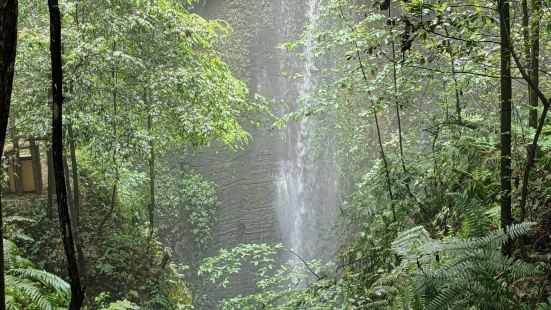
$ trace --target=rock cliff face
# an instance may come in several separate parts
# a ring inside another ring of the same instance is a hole
[[[218,213],[212,244],[206,254],[213,255],[221,248],[228,248],[245,243],[282,243],[306,259],[330,255],[332,245],[325,246],[320,235],[322,228],[330,227],[338,209],[337,180],[334,170],[332,142],[322,141],[321,151],[312,152],[313,121],[305,120],[299,123],[291,123],[283,129],[271,129],[271,120],[260,126],[246,126],[252,138],[243,151],[234,152],[215,146],[195,156],[192,161],[193,167],[205,177],[217,184],[218,194],[222,205]],[[306,22],[312,23],[321,7],[321,0],[208,0],[198,8],[198,13],[207,18],[221,20],[230,24],[234,30],[230,37],[222,46],[226,59],[239,77],[247,81],[251,94],[258,94],[275,101],[273,113],[280,115],[297,109],[299,99],[305,103],[312,99],[317,87],[316,69],[319,64],[311,57],[299,58],[278,48],[279,44],[299,37]],[[208,293],[214,300],[227,296],[254,292],[255,284],[246,269],[232,279],[231,288]],[[283,75],[293,76],[297,74],[303,78],[293,80]],[[293,258],[287,255],[281,259]]]

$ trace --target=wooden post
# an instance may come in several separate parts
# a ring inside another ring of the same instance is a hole
[[[33,170],[33,174],[36,194],[41,194],[43,186],[42,181],[42,175],[40,157],[40,151],[39,146],[32,137],[29,141],[31,157]]]

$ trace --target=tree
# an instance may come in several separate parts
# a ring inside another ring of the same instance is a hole
[[[108,218],[115,205],[121,171],[131,168],[127,165],[142,160],[149,176],[146,207],[150,235],[154,233],[155,198],[155,174],[164,155],[171,150],[203,147],[216,140],[223,144],[235,146],[247,141],[248,136],[238,123],[238,116],[244,111],[250,109],[245,85],[233,77],[229,68],[215,49],[217,37],[228,30],[220,24],[208,21],[188,12],[183,6],[175,2],[144,3],[139,1],[123,1],[94,5],[80,1],[79,10],[81,32],[73,35],[67,51],[70,80],[73,85],[68,113],[75,126],[75,139],[82,139],[81,145],[105,158],[109,165],[106,171],[113,183],[112,200]],[[92,44],[82,38],[89,36],[97,38]],[[82,104],[73,106],[74,101]]]
[[[530,127],[536,129],[538,122],[538,115],[537,111],[539,99],[536,89],[539,87],[539,73],[540,65],[539,67],[540,42],[539,44],[540,36],[541,0],[532,0],[531,3],[529,35],[528,37],[530,41],[526,43],[530,47],[526,50],[530,50],[529,61],[529,75],[534,87],[529,87],[529,100],[530,104],[529,123]]]
[[[501,184],[501,226],[505,231],[513,222],[512,218],[511,195],[512,188],[511,184],[511,136],[512,94],[511,63],[511,40],[510,36],[511,32],[509,0],[498,0],[498,8],[500,24],[500,78],[501,110],[500,114],[501,160],[500,172]],[[510,242],[505,242],[501,251],[507,255],[512,255],[512,246]]]
[[[67,261],[67,267],[70,280],[71,290],[71,297],[69,309],[74,310],[81,309],[84,298],[84,292],[81,286],[77,260],[76,256],[70,217],[69,208],[67,201],[67,191],[63,158],[63,136],[62,107],[64,99],[63,94],[63,76],[62,59],[61,36],[61,15],[58,2],[57,0],[49,0],[48,4],[50,15],[50,46],[52,78],[52,92],[53,96],[52,107],[52,145],[53,169],[55,177],[55,181],[59,219],[63,243]]]
[[[2,0],[0,3],[0,106],[0,158],[4,155],[4,148],[9,117],[15,65],[17,38],[18,0]],[[0,305],[1,309],[5,309],[5,289],[4,266],[4,252],[0,250]],[[0,249],[4,249],[3,218],[3,211],[0,193]]]

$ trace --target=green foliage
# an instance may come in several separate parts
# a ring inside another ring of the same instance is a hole
[[[43,270],[36,269],[33,263],[19,254],[19,250],[15,244],[8,240],[4,239],[4,254],[5,274],[6,296],[6,309],[34,309],[49,310],[63,307],[67,304],[70,296],[69,284],[59,277]]]
[[[82,237],[85,258],[86,292],[92,302],[99,295],[98,304],[93,303],[84,305],[90,309],[98,309],[133,304],[141,308],[182,309],[191,305],[191,292],[183,274],[187,268],[169,261],[163,268],[161,264],[167,252],[165,246],[154,240],[151,245],[148,253],[145,245],[149,236],[142,216],[139,196],[125,199],[137,191],[129,189],[138,182],[139,176],[124,172],[120,187],[125,189],[116,201],[117,207],[110,213],[112,189],[96,171],[92,162],[81,153],[79,157],[81,180],[82,203],[80,232]],[[3,204],[9,214],[15,213],[21,215],[16,217],[8,217],[8,235],[15,240],[20,240],[27,255],[37,262],[39,267],[60,275],[66,275],[65,260],[59,235],[59,226],[55,213],[52,219],[47,218],[45,196],[30,200],[23,196],[8,200],[3,199]],[[23,239],[16,236],[28,236]],[[98,229],[103,222],[103,228]],[[102,294],[109,291],[108,295]]]
[[[124,301],[117,301],[109,304],[107,308],[102,308],[102,310],[136,310],[141,308],[136,305],[126,300],[122,300]]]
[[[333,286],[335,279],[332,273],[333,266],[329,264],[324,264],[320,261],[301,262],[294,257],[286,263],[278,264],[278,260],[288,253],[280,244],[275,245],[259,244],[243,244],[231,249],[223,249],[215,256],[206,258],[199,268],[199,275],[222,288],[231,287],[232,275],[245,271],[254,275],[257,291],[253,294],[235,296],[221,301],[218,307],[222,309],[256,309],[260,308],[287,309],[301,308],[308,309],[324,309],[329,302],[334,303],[338,295],[335,291]]]
[[[121,191],[116,202],[117,207],[110,213],[112,188],[101,182],[101,178],[94,174],[93,166],[84,165],[87,161],[83,160],[80,165],[83,184],[95,184],[95,186],[84,188],[83,197],[90,197],[83,202],[81,220],[84,224],[81,228],[81,234],[86,241],[84,247],[87,252],[87,269],[89,285],[88,291],[91,296],[99,295],[103,292],[110,292],[102,301],[103,307],[120,307],[134,304],[146,309],[183,309],[191,304],[191,293],[183,274],[187,267],[167,261],[165,266],[160,265],[168,254],[165,245],[154,239],[147,250],[146,245],[149,237],[142,210],[145,197],[139,195],[140,191],[135,184],[141,184],[140,174],[125,170],[121,174],[120,185]],[[99,223],[104,223],[102,230],[98,231]]]
[[[432,239],[422,225],[399,233],[391,246],[396,264],[387,271],[376,271],[371,276],[374,280],[366,288],[361,269],[357,270],[353,263],[345,263],[340,266],[325,265],[318,261],[304,262],[291,262],[274,268],[276,252],[282,250],[281,246],[272,247],[265,245],[242,245],[230,250],[221,250],[218,256],[207,258],[198,271],[212,282],[224,287],[231,285],[229,276],[240,272],[246,261],[256,266],[258,293],[226,299],[219,306],[223,309],[255,309],[261,307],[280,309],[325,309],[330,304],[332,309],[463,309],[467,308],[482,309],[518,309],[526,307],[515,295],[513,289],[541,275],[541,267],[501,255],[500,248],[505,241],[516,239],[527,234],[534,223],[512,225],[507,232],[499,231],[478,238],[460,239],[450,238],[443,240]],[[370,257],[356,259],[357,263]]]
[[[219,204],[212,185],[193,172],[182,173],[175,183],[165,182],[171,172],[163,167],[165,154],[172,152],[182,152],[207,146],[214,142],[236,149],[247,143],[250,135],[241,127],[242,115],[259,107],[249,101],[248,91],[244,83],[235,78],[217,48],[230,29],[227,25],[214,21],[209,21],[187,10],[194,1],[67,1],[59,3],[63,19],[63,28],[65,104],[64,123],[72,126],[73,136],[68,138],[76,144],[81,190],[81,205],[79,233],[84,251],[87,295],[94,296],[106,291],[112,294],[102,301],[102,307],[119,309],[133,307],[131,303],[147,308],[182,309],[191,305],[190,291],[183,275],[186,267],[172,263],[168,244],[161,244],[147,234],[148,178],[168,172],[167,178],[158,178],[159,196],[155,216],[171,218],[161,230],[168,230],[169,224],[186,223],[180,234],[189,234],[189,240],[196,248],[204,250],[211,238],[215,212]],[[44,6],[34,1],[20,1],[19,45],[10,135],[41,137],[49,137],[49,95],[48,13]],[[25,248],[46,268],[60,274],[65,272],[63,254],[60,250],[56,222],[44,215],[45,201],[40,197],[15,214],[30,213],[33,222],[20,223],[36,241]],[[145,163],[156,158],[158,169],[149,174]],[[14,229],[13,238],[24,239],[25,235]]]
[[[550,296],[547,301],[546,303],[539,303],[537,306],[537,310],[547,310],[551,309],[551,296]]]
[[[314,100],[301,100],[302,108],[277,120],[275,128],[308,117],[319,117],[309,134],[318,153],[324,152],[329,139],[335,141],[344,203],[338,226],[343,237],[338,258],[332,263],[298,260],[280,245],[244,244],[203,260],[197,271],[215,286],[230,287],[236,273],[255,274],[257,291],[249,295],[231,297],[219,303],[221,309],[549,309],[549,253],[551,150],[550,126],[545,124],[530,182],[526,219],[537,224],[518,223],[504,230],[500,229],[500,138],[498,125],[499,46],[495,40],[500,29],[494,0],[390,1],[391,9],[382,11],[386,1],[325,0],[314,25],[306,25],[304,34],[279,46],[298,58],[307,45],[315,57],[328,62],[316,71],[322,84]],[[240,124],[258,110],[269,115],[272,102],[255,94],[256,101],[251,103],[246,85],[234,77],[231,70],[248,80],[249,52],[245,46],[275,25],[274,14],[283,14],[290,22],[277,31],[292,35],[303,16],[297,6],[271,1],[218,1],[229,23],[206,20],[188,10],[196,1],[144,1],[140,0],[87,1],[62,0],[66,123],[73,127],[81,182],[80,238],[84,249],[86,282],[92,309],[191,309],[191,294],[184,273],[199,262],[211,242],[219,206],[215,185],[184,165],[185,155],[216,142],[237,150],[251,139]],[[53,274],[66,274],[56,220],[46,217],[44,196],[26,200],[16,197],[7,201],[6,237],[21,243],[21,254],[13,242],[5,241],[7,300],[9,309],[51,309],[65,306],[68,299],[68,284]],[[49,103],[48,19],[46,6],[36,1],[21,1],[17,65],[9,136],[49,137]],[[519,200],[526,160],[526,149],[536,130],[527,127],[526,85],[515,65],[513,145],[513,201]],[[528,55],[524,55],[520,5],[513,5],[511,40],[523,66],[528,67]],[[157,186],[156,231],[148,235],[149,179]],[[540,38],[549,38],[551,15],[547,7],[534,19],[542,24]],[[289,60],[270,47],[258,47],[259,59]],[[498,249],[508,239],[520,244],[514,257],[503,256]],[[551,45],[542,39],[540,63],[548,62]],[[545,91],[550,86],[548,72],[540,73],[540,87]],[[304,77],[283,71],[285,77],[296,80]],[[521,213],[515,205],[514,216],[519,219]],[[156,159],[155,171],[147,170]]]
[[[158,204],[161,209],[161,225],[159,234],[166,240],[168,244],[183,243],[185,248],[191,245],[198,250],[204,250],[213,238],[212,230],[216,221],[215,214],[220,205],[216,193],[215,188],[213,183],[205,180],[198,174],[192,170],[185,172],[178,169],[171,169],[170,172],[166,169],[160,173],[159,188],[159,200]]]
[[[130,302],[126,299],[121,301],[121,300],[109,303],[110,304],[106,305],[105,302],[109,297],[111,295],[107,292],[103,292],[101,293],[95,297],[95,302],[101,310],[133,310],[140,309],[140,307],[135,304]]]
[[[308,117],[331,119],[335,134],[342,189],[346,200],[338,227],[345,235],[339,258],[339,267],[324,270],[324,274],[304,287],[280,286],[278,281],[259,288],[257,294],[229,298],[222,302],[227,308],[348,309],[524,309],[546,306],[549,280],[549,209],[549,181],[551,162],[548,152],[540,152],[530,179],[527,220],[538,224],[519,223],[509,227],[506,233],[500,229],[500,164],[499,107],[499,42],[495,41],[499,31],[499,18],[493,1],[390,1],[390,11],[379,9],[386,1],[325,0],[315,29],[306,26],[306,33],[279,46],[296,56],[311,46],[318,59],[330,58],[329,67],[316,72],[323,84],[314,99],[276,122],[277,127]],[[513,119],[513,202],[518,201],[522,188],[522,176],[526,162],[526,147],[535,134],[527,125],[528,114],[526,81],[519,77],[514,85]],[[244,267],[235,261],[240,255],[228,250],[222,253],[228,261],[206,261],[208,269],[225,286],[232,283],[225,275],[237,272]],[[529,65],[522,49],[521,4],[512,6],[514,32],[510,35],[523,66]],[[514,257],[504,257],[498,249],[506,239],[520,244]],[[544,9],[541,27],[549,27],[549,12]],[[549,87],[549,78],[540,76],[540,86],[543,91]],[[543,46],[540,60],[549,58],[549,46]],[[541,150],[548,150],[548,138],[542,137]],[[520,218],[520,208],[514,205],[514,218]],[[324,125],[316,124],[316,130],[328,132]],[[541,39],[549,34],[547,29],[540,34]]]
[[[401,232],[392,244],[392,249],[399,256],[400,265],[372,285],[371,291],[377,294],[382,306],[401,307],[408,305],[412,308],[422,300],[424,309],[476,308],[483,309],[518,309],[524,307],[514,296],[512,283],[518,283],[540,275],[537,266],[509,257],[501,255],[500,250],[501,245],[508,240],[513,240],[527,234],[533,224],[518,224],[510,227],[506,233],[502,231],[494,232],[484,237],[462,240],[451,238],[441,241],[432,239],[423,227],[417,227]]]
[[[266,244],[245,244],[228,250],[222,248],[217,256],[209,257],[203,261],[198,270],[199,275],[204,275],[213,283],[219,282],[218,285],[224,287],[229,284],[228,276],[234,274],[239,273],[244,262],[248,262],[259,269],[255,272],[259,276],[263,276],[275,268],[276,258],[276,254],[284,247],[280,244],[273,246]]]

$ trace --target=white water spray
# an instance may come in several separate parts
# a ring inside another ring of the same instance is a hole
[[[285,130],[282,137],[286,146],[286,156],[279,164],[279,173],[277,179],[277,211],[283,239],[287,246],[305,260],[329,256],[332,253],[319,253],[327,249],[320,235],[328,229],[335,219],[338,200],[337,195],[337,184],[334,173],[327,175],[327,166],[333,167],[331,152],[327,152],[315,161],[313,154],[311,137],[313,128],[312,121],[307,118],[302,118],[298,124],[291,124],[289,130]],[[304,19],[307,26],[304,38],[304,48],[299,70],[302,80],[297,87],[297,94],[303,106],[309,106],[315,99],[315,94],[318,89],[317,61],[313,54],[317,18],[322,6],[322,0],[308,0]]]

